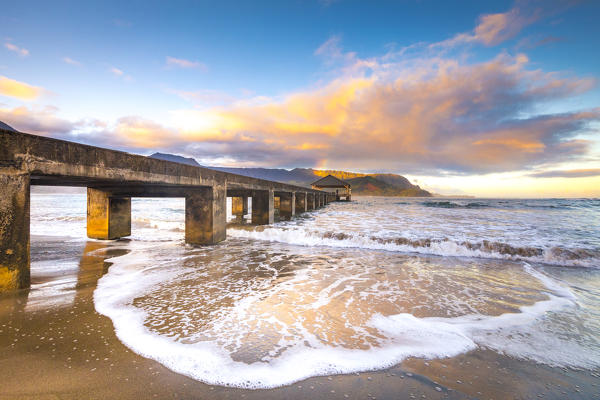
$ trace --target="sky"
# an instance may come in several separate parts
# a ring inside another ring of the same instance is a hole
[[[394,1],[292,0],[288,1],[112,2],[6,2],[0,15],[0,120],[20,131],[148,155],[158,150],[195,158],[203,165],[282,168],[304,167],[362,172],[399,173],[437,194],[491,197],[600,197],[600,47],[599,1],[468,1],[398,0]]]

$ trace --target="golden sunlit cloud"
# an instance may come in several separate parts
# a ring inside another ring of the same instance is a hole
[[[22,100],[33,100],[39,97],[43,91],[41,88],[30,85],[26,83],[17,81],[4,76],[0,76],[0,95],[16,98]]]

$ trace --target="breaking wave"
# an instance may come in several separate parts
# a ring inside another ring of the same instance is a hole
[[[429,201],[421,203],[421,204],[427,207],[446,208],[464,208],[468,209],[473,208],[486,208],[491,206],[480,202],[473,202],[461,203],[449,201]]]
[[[309,246],[346,247],[405,252],[410,252],[443,256],[450,256],[507,259],[508,260],[538,262],[555,265],[575,267],[600,267],[600,251],[596,249],[553,247],[546,248],[529,246],[520,247],[501,242],[483,240],[479,242],[455,241],[448,239],[413,239],[402,237],[382,237],[360,233],[348,233],[328,231],[324,232],[303,229],[298,227],[260,227],[245,229],[232,229],[227,232],[231,236]]]

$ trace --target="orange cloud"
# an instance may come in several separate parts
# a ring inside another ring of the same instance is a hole
[[[0,95],[11,97],[23,100],[33,100],[40,96],[42,92],[42,89],[38,87],[32,86],[26,83],[17,81],[4,76],[0,76]]]
[[[513,57],[501,55],[491,61],[473,65],[463,65],[453,60],[432,60],[428,63],[416,60],[414,65],[386,63],[371,60],[369,75],[343,76],[318,89],[291,94],[278,101],[247,105],[243,103],[201,111],[193,110],[177,112],[177,119],[185,134],[181,137],[192,141],[229,143],[218,148],[231,159],[246,157],[241,154],[251,148],[243,142],[251,142],[253,151],[259,146],[266,155],[278,149],[282,155],[268,160],[277,163],[305,158],[309,152],[314,161],[325,159],[337,166],[350,168],[358,164],[366,168],[392,168],[405,170],[417,167],[463,171],[482,171],[511,170],[562,157],[574,157],[586,152],[589,144],[570,138],[580,129],[600,117],[600,110],[523,119],[517,114],[536,108],[537,103],[573,96],[588,90],[594,85],[594,80],[562,77],[553,73],[527,69],[528,59],[524,54]]]

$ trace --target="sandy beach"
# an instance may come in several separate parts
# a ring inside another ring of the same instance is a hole
[[[437,398],[451,399],[474,398],[488,399],[547,398],[600,399],[599,376],[593,372],[582,370],[554,368],[499,355],[493,351],[477,350],[453,358],[430,360],[411,358],[392,368],[376,371],[344,375],[312,378],[276,389],[264,390],[247,390],[207,385],[171,371],[158,363],[133,353],[116,338],[112,321],[94,310],[93,295],[97,281],[111,265],[105,259],[122,254],[117,242],[71,242],[66,238],[35,236],[32,247],[33,262],[50,261],[56,256],[52,249],[58,249],[64,263],[65,251],[77,264],[77,269],[69,273],[34,275],[33,289],[11,295],[4,295],[0,300],[0,367],[3,372],[0,399],[138,399],[142,398],[179,399],[201,398],[206,399],[301,399],[358,398],[362,399]],[[43,285],[62,287],[56,293],[43,289]],[[46,296],[39,299],[37,292]],[[72,290],[63,288],[72,284]]]

